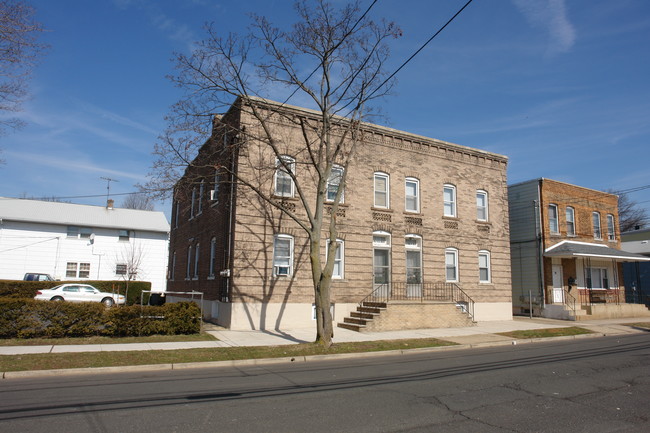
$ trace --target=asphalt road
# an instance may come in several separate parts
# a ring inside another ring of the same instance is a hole
[[[0,380],[0,432],[280,432],[650,432],[650,333],[626,336],[579,339],[478,349],[444,351],[387,357],[230,368],[195,369],[146,373],[109,374],[99,377],[86,375]]]

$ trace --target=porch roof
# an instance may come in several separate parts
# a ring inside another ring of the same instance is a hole
[[[563,241],[545,250],[544,257],[572,258],[577,257],[587,257],[595,259],[607,259],[614,260],[618,262],[639,261],[650,261],[650,257],[645,256],[616,249],[599,244],[570,241]]]

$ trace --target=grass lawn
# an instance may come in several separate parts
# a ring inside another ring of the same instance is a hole
[[[501,335],[519,339],[542,338],[550,337],[569,336],[594,333],[592,331],[578,327],[564,327],[562,328],[555,328],[531,330],[522,330],[499,333]]]
[[[15,371],[118,366],[176,363],[271,358],[290,358],[313,355],[368,352],[445,346],[456,345],[454,343],[432,338],[425,339],[390,340],[333,344],[328,350],[320,345],[312,343],[278,346],[230,347],[207,349],[161,350],[121,352],[52,353],[46,354],[11,355],[0,356],[0,372]]]
[[[137,343],[172,342],[199,341],[208,341],[217,340],[217,338],[207,333],[202,334],[180,335],[157,335],[138,337],[104,337],[100,336],[92,337],[66,338],[44,338],[22,339],[0,339],[0,346],[26,346],[49,345],[74,345],[97,344],[114,344]]]

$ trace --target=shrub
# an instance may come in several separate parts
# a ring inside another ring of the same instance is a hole
[[[122,280],[106,281],[95,280],[85,281],[33,281],[11,280],[0,280],[0,298],[34,298],[38,290],[45,289],[50,289],[58,285],[67,283],[88,284],[93,286],[102,291],[114,293],[125,294],[127,282]],[[151,290],[151,283],[142,281],[128,281],[128,288],[127,305],[140,304],[140,296],[142,291]]]

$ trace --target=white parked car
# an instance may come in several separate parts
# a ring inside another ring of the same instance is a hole
[[[117,303],[121,305],[125,303],[125,296],[101,291],[90,285],[69,283],[67,284],[62,284],[51,289],[46,289],[38,290],[34,299],[39,300],[78,302],[102,302],[105,306],[110,307]]]

